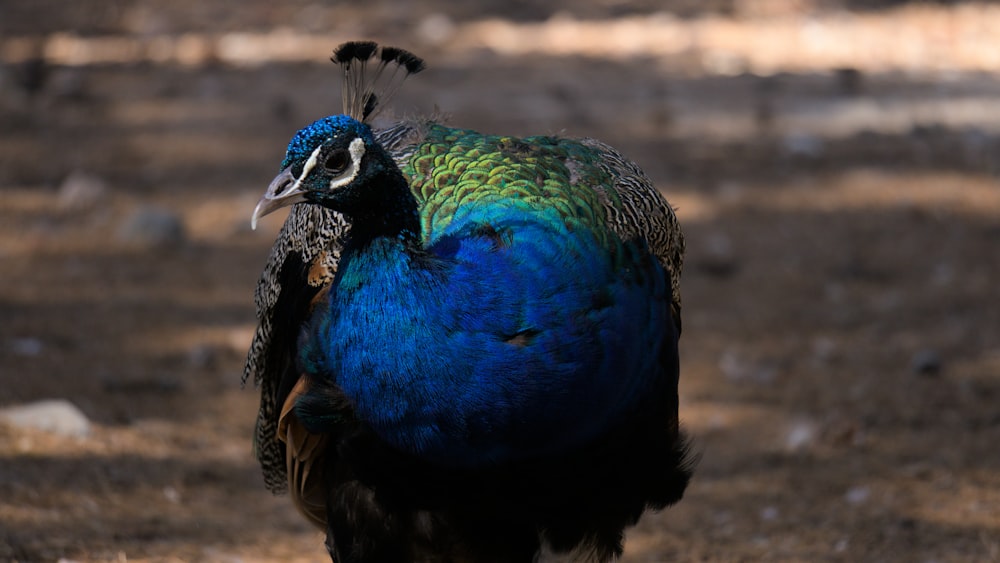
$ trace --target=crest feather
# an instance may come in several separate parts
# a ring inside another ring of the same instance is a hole
[[[409,51],[395,47],[379,47],[377,43],[370,41],[353,41],[342,44],[334,50],[331,61],[341,66],[344,72],[343,97],[343,113],[361,122],[367,122],[379,112],[395,94],[404,80],[410,75],[422,71],[425,67],[424,61]],[[374,70],[368,71],[368,64],[375,65]],[[391,67],[391,71],[385,71]]]

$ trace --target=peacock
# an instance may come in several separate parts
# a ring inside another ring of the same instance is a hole
[[[276,209],[292,205],[254,293],[259,321],[243,375],[260,386],[261,399],[253,443],[269,490],[288,491],[299,512],[326,533],[326,546],[334,562],[460,561],[527,562],[550,554],[603,562],[622,554],[624,531],[648,509],[661,509],[680,500],[692,473],[688,441],[678,422],[678,339],[681,331],[679,282],[685,243],[674,211],[639,168],[613,148],[597,140],[544,136],[514,138],[449,127],[430,119],[409,119],[376,129],[371,122],[406,77],[424,69],[424,61],[406,50],[358,40],[338,46],[331,59],[344,70],[343,114],[324,117],[295,133],[279,170],[254,211],[252,222]]]

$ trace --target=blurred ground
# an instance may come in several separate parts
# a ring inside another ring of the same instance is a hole
[[[239,386],[243,357],[254,323],[251,292],[281,218],[252,233],[247,225],[254,203],[276,170],[289,136],[308,120],[339,111],[339,78],[325,57],[343,39],[372,38],[412,49],[427,58],[431,69],[406,84],[395,105],[400,114],[445,112],[452,124],[505,134],[556,133],[603,138],[643,165],[677,208],[688,238],[682,347],[682,416],[702,456],[694,482],[678,507],[645,518],[629,537],[625,561],[987,561],[1000,559],[1000,219],[1000,9],[985,4],[783,0],[514,2],[373,1],[341,7],[309,2],[197,2],[4,0],[0,13],[0,407],[47,398],[69,398],[94,423],[89,435],[79,439],[0,425],[0,561],[325,561],[321,537],[294,514],[288,499],[267,494],[249,448],[257,393]]]

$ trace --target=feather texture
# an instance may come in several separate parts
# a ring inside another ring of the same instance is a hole
[[[404,122],[374,133],[362,120],[371,113],[362,106],[379,99],[364,80],[349,85],[356,95],[345,101],[354,117],[332,115],[301,130],[290,143],[281,171],[262,201],[267,210],[296,201],[269,258],[255,296],[260,321],[243,375],[262,387],[254,446],[269,488],[280,493],[288,484],[297,508],[327,533],[327,545],[335,561],[529,561],[544,547],[596,561],[620,555],[623,530],[648,509],[660,509],[680,500],[692,470],[677,415],[678,349],[683,238],[673,210],[638,167],[603,142],[543,136],[522,138],[486,135],[426,121]],[[340,47],[333,58],[342,64],[371,59],[418,66],[407,52],[361,43]]]
[[[488,136],[433,125],[404,168],[420,207],[421,243],[427,254],[418,261],[404,253],[397,239],[386,239],[342,265],[329,306],[312,317],[317,326],[305,341],[321,349],[304,351],[317,359],[302,366],[308,371],[339,374],[336,383],[348,394],[356,412],[396,448],[445,464],[475,465],[567,449],[593,437],[624,410],[634,408],[647,390],[627,374],[647,372],[649,381],[660,381],[671,354],[663,350],[661,326],[671,326],[669,276],[649,253],[644,239],[622,240],[610,227],[595,188],[614,186],[609,175],[595,164],[595,153],[576,141],[544,137],[521,139]],[[617,207],[622,206],[616,192],[607,188],[605,196]],[[592,380],[575,388],[575,379]]]

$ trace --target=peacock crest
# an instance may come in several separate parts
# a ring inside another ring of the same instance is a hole
[[[406,50],[395,47],[380,47],[377,43],[370,41],[353,41],[342,44],[334,50],[331,60],[342,68],[344,77],[342,92],[343,100],[343,113],[360,122],[370,122],[388,103],[408,76],[418,73],[425,69],[425,63],[421,58]]]

